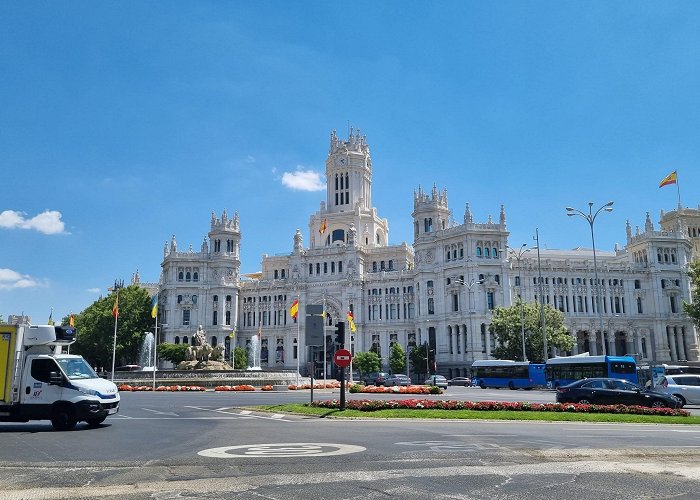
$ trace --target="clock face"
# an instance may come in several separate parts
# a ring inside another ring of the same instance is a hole
[[[344,157],[337,157],[335,161],[336,165],[341,166],[343,166],[347,164],[347,159]]]

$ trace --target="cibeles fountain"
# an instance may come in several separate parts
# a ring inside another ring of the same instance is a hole
[[[292,384],[306,384],[310,381],[308,377],[301,377],[295,370],[261,367],[260,336],[255,334],[247,341],[248,367],[232,367],[225,359],[225,347],[222,343],[213,346],[207,342],[206,332],[200,324],[187,349],[184,361],[180,362],[174,370],[163,367],[167,362],[161,360],[154,375],[153,350],[159,348],[154,343],[154,335],[149,332],[145,334],[139,354],[139,364],[143,370],[139,372],[117,372],[114,379],[131,384],[151,385],[155,375],[156,385],[198,385],[208,387],[223,385],[251,385],[256,387],[271,385],[276,388],[285,388]]]
[[[206,335],[201,324],[192,339],[192,343],[187,349],[184,361],[179,364],[177,370],[232,370],[231,366],[225,362],[224,357],[225,350],[223,345],[211,346],[206,340]]]

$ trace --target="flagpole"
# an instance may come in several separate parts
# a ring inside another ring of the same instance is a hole
[[[326,318],[326,304],[325,293],[324,291],[323,302],[323,311],[322,315],[323,323],[323,367],[324,389],[326,385],[327,372],[326,368],[327,362],[327,346],[325,330]]]
[[[156,303],[155,305],[156,309],[154,335],[153,358],[153,390],[156,391],[156,377],[157,355],[158,331],[158,297],[156,293]]]
[[[680,211],[682,208],[680,190],[679,185],[679,181],[677,171],[676,172],[676,182],[678,197],[678,210]]]
[[[112,362],[111,379],[112,383],[114,380],[115,364],[116,352],[117,330],[118,319],[119,313],[118,299],[119,295],[119,289],[118,287],[116,292],[115,311],[115,316],[114,314],[115,320],[114,332],[113,345],[113,355]]]
[[[297,325],[297,351],[296,355],[297,361],[296,386],[299,389],[300,365],[300,322],[298,314],[298,309],[297,310],[297,315],[296,319]],[[297,297],[297,309],[299,307],[299,303],[300,295],[298,292]]]

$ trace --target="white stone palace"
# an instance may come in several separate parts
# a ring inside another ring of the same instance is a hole
[[[261,368],[305,369],[309,352],[304,344],[304,311],[307,304],[325,304],[329,361],[334,327],[352,309],[357,329],[351,342],[354,352],[377,350],[387,368],[390,345],[396,341],[405,348],[426,343],[435,350],[438,372],[448,377],[465,375],[473,360],[490,358],[496,343],[488,329],[493,308],[514,304],[519,294],[526,301],[538,301],[542,293],[545,302],[561,310],[576,345],[571,353],[634,355],[640,364],[652,362],[654,352],[657,362],[697,361],[699,356],[698,335],[692,320],[683,313],[682,302],[692,300],[687,268],[691,259],[700,257],[700,209],[681,208],[661,214],[660,227],[655,228],[647,212],[643,231],[627,225],[626,247],[612,251],[596,251],[598,284],[595,279],[593,252],[589,249],[528,251],[517,259],[510,248],[505,209],[501,205],[497,221],[474,222],[468,202],[459,225],[452,217],[446,190],[414,191],[414,244],[389,245],[389,221],[380,217],[372,201],[372,161],[366,137],[351,129],[346,142],[332,132],[326,161],[327,197],[308,221],[308,247],[299,228],[293,236],[291,253],[280,256],[263,256],[261,272],[242,277],[240,270],[241,233],[238,214],[211,215],[210,229],[198,251],[179,249],[175,236],[165,245],[159,296],[160,322],[165,324],[160,339],[171,343],[189,343],[201,324],[211,345],[227,341],[233,331],[235,345],[244,347],[261,331]],[[595,297],[601,292],[605,352]],[[299,325],[288,315],[291,304],[299,298]]]

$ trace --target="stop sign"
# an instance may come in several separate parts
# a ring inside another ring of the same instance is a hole
[[[346,349],[340,349],[335,352],[334,357],[334,363],[339,367],[348,367],[351,363],[352,359],[352,355],[350,351]]]

